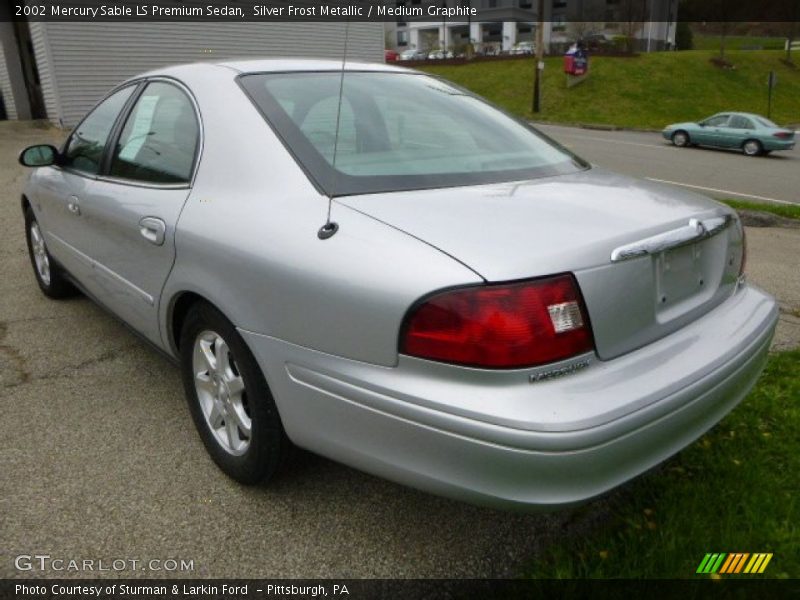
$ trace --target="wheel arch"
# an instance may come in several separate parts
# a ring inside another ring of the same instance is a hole
[[[28,209],[34,210],[33,209],[32,204],[25,194],[21,194],[20,204],[23,215],[25,214]]]
[[[207,298],[201,294],[190,290],[184,290],[173,295],[170,301],[167,316],[167,321],[168,345],[170,350],[176,357],[180,355],[180,343],[181,331],[187,315],[192,307],[199,303],[205,303],[213,307],[224,315],[225,313],[217,306]]]

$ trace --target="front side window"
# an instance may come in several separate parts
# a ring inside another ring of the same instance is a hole
[[[115,92],[98,105],[80,124],[69,138],[62,156],[61,165],[94,175],[99,172],[105,146],[116,119],[136,86],[132,85]]]
[[[341,74],[337,72],[302,72],[246,75],[240,79],[244,88],[298,161],[327,194],[337,195],[445,187],[521,180],[580,171],[588,166],[566,150],[524,124],[494,108],[470,93],[440,80],[425,75],[381,72],[347,72],[344,78],[341,110],[339,104]]]
[[[717,115],[706,120],[704,123],[706,126],[717,127],[723,127],[728,123],[729,117],[728,115]]]
[[[150,183],[164,184],[185,183],[190,181],[199,137],[199,126],[193,106],[187,95],[174,85],[162,82],[153,82],[148,85],[137,101],[126,121],[114,151],[110,172],[110,176]]]

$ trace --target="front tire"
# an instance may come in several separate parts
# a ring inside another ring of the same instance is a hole
[[[742,148],[745,155],[750,156],[760,156],[763,152],[763,147],[758,140],[751,139],[744,142]]]
[[[291,446],[283,428],[277,409],[262,370],[233,325],[216,309],[206,303],[198,303],[189,310],[183,325],[180,341],[182,377],[186,396],[195,425],[207,450],[220,469],[238,482],[249,485],[271,479],[285,462]]]
[[[672,141],[675,146],[680,147],[686,147],[690,145],[691,141],[689,136],[687,132],[682,130],[677,130],[672,136]]]
[[[26,239],[29,255],[37,283],[42,292],[50,299],[63,299],[74,295],[78,292],[67,279],[61,267],[55,262],[47,249],[44,235],[31,208],[26,206],[24,214],[25,219]]]

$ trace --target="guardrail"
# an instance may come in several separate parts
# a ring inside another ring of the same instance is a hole
[[[791,42],[791,49],[794,50],[800,50],[800,40],[796,41]],[[785,50],[789,50],[789,40],[787,39],[785,43],[784,51]]]

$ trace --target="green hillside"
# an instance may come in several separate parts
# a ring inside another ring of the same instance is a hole
[[[747,111],[767,115],[767,78],[770,70],[776,71],[779,80],[773,98],[772,119],[780,124],[800,124],[800,68],[793,69],[780,62],[784,54],[779,51],[733,51],[726,53],[727,60],[735,64],[735,69],[725,70],[715,67],[708,60],[717,54],[711,50],[643,54],[632,58],[594,57],[590,59],[590,76],[586,81],[572,88],[567,88],[561,57],[547,58],[544,74],[543,111],[536,116],[537,120],[570,123],[613,125],[626,127],[659,129],[668,123],[698,119],[723,110]],[[475,63],[462,65],[425,65],[423,69],[451,80],[485,97],[513,113],[530,118],[534,61],[530,59]]]

